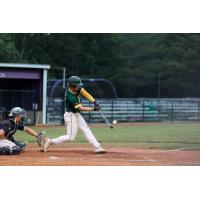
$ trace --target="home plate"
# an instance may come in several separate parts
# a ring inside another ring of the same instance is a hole
[[[49,159],[52,160],[57,160],[61,158],[54,156],[50,156]]]

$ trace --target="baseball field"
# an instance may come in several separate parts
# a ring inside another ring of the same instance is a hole
[[[70,142],[58,145],[52,145],[47,153],[42,152],[40,147],[35,142],[34,138],[23,132],[18,131],[16,135],[16,139],[28,142],[27,147],[20,155],[5,156],[1,156],[1,160],[0,165],[19,166],[187,166],[200,165],[200,123],[182,123],[136,123],[116,124],[114,129],[110,129],[103,124],[95,124],[90,126],[97,139],[102,143],[103,147],[107,150],[107,154],[94,154],[91,146],[79,131],[74,142]],[[36,126],[30,127],[36,130],[46,130],[46,137],[53,138],[65,134],[65,127],[49,125],[50,126]]]

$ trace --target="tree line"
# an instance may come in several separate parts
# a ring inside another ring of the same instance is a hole
[[[81,77],[98,78],[105,78],[111,80],[117,89],[118,97],[152,97],[156,98],[169,97],[200,97],[200,34],[175,34],[170,33],[156,34],[139,34],[95,33],[41,34],[15,33],[10,34],[2,33],[0,36],[0,62],[32,63],[49,64],[53,67],[66,67],[67,76],[76,75]]]

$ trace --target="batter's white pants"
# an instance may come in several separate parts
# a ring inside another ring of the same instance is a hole
[[[8,147],[12,148],[12,147],[16,146],[16,144],[12,142],[7,139],[0,139],[0,148],[3,147]]]
[[[52,139],[52,144],[59,144],[68,141],[74,141],[77,133],[78,131],[79,128],[84,135],[87,140],[92,146],[96,148],[97,147],[100,145],[98,141],[96,139],[92,133],[90,129],[87,125],[86,121],[84,119],[79,113],[65,112],[64,117],[65,125],[66,123],[67,134],[59,137],[57,138]]]

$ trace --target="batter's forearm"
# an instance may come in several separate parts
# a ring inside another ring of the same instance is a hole
[[[92,96],[93,95],[90,95],[83,87],[80,92],[80,94],[91,102],[93,103],[95,100]]]
[[[87,107],[82,106],[78,107],[78,110],[82,111],[91,112],[89,111],[94,111],[94,108],[92,107]]]

